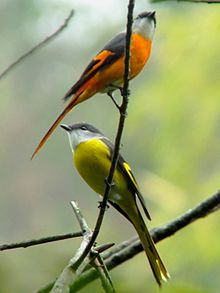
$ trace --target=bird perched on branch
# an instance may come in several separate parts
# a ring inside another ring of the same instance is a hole
[[[140,192],[137,182],[128,164],[120,154],[119,156],[118,163],[113,177],[112,186],[108,198],[108,202],[130,221],[136,230],[148,259],[155,278],[160,286],[163,279],[165,281],[170,277],[157,251],[153,241],[147,228],[137,204],[137,200],[139,201],[147,218],[150,219],[150,216],[146,207],[144,199]],[[92,189],[103,197],[105,191],[106,185],[105,181],[109,173],[114,147],[108,138],[92,125],[85,123],[79,123],[71,126],[62,124],[61,127],[66,130],[69,138],[71,149],[73,153],[73,160],[78,171],[81,176]]]
[[[122,32],[117,35],[110,41],[103,48],[92,60],[88,65],[77,82],[74,84],[64,97],[64,101],[69,101],[65,108],[55,121],[42,139],[32,155],[32,159],[45,143],[48,139],[54,130],[69,111],[78,104],[88,99],[99,92],[108,94],[114,100],[112,96],[112,92],[117,89],[121,89],[123,86],[125,47],[126,33]],[[156,24],[155,11],[151,12],[144,12],[138,15],[133,21],[132,30],[130,54],[130,68],[129,79],[134,78],[142,70],[150,55],[152,41],[155,30]]]

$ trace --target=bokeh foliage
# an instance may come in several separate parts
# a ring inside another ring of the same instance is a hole
[[[92,228],[97,214],[97,198],[81,180],[72,167],[68,142],[65,134],[59,128],[34,162],[28,159],[41,136],[62,108],[61,98],[80,74],[84,66],[108,39],[124,27],[126,14],[125,1],[46,1],[10,0],[0,2],[0,57],[2,69],[21,54],[57,28],[73,6],[76,10],[76,15],[63,35],[25,62],[0,82],[0,112],[1,116],[0,133],[0,184],[1,188],[0,207],[0,217],[1,243],[79,230],[68,203],[72,198],[78,201]],[[220,13],[219,6],[213,5],[168,2],[151,5],[138,0],[136,12],[148,9],[157,9],[157,29],[151,58],[144,72],[131,83],[131,95],[122,148],[123,155],[131,164],[148,203],[153,220],[152,227],[173,218],[219,189],[220,167],[219,93],[220,85]],[[190,226],[173,237],[157,245],[172,277],[171,281],[163,287],[163,292],[194,293],[219,292],[220,254],[219,216],[217,212],[208,218]],[[30,292],[55,278],[79,244],[79,240],[70,240],[23,250],[0,253],[0,292]],[[91,100],[79,106],[66,118],[65,122],[87,121],[93,123],[113,140],[119,115],[111,102],[103,95],[98,95]],[[119,292],[158,292],[145,257],[141,254],[112,272],[113,279]],[[119,242],[133,235],[134,231],[127,222],[113,210],[108,210],[99,239],[100,243],[108,241]],[[82,292],[99,292],[99,282],[95,282]]]

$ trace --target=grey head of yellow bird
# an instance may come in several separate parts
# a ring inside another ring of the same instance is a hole
[[[163,279],[165,281],[170,277],[157,251],[140,211],[137,201],[139,201],[147,218],[150,219],[149,213],[147,209],[145,201],[139,189],[137,182],[129,165],[119,153],[118,163],[113,178],[113,185],[109,193],[108,202],[132,223],[139,237],[150,264],[152,271],[157,282],[160,286]],[[109,173],[114,146],[108,138],[100,131],[95,127],[87,123],[78,123],[71,126],[62,124],[61,127],[67,131],[73,155],[73,161],[78,172],[88,185],[97,193],[103,197],[106,188],[105,181]]]
[[[101,139],[99,138],[104,138],[104,134],[103,134],[95,127],[90,124],[86,123],[77,123],[75,124],[70,126],[70,125],[61,124],[61,127],[67,131],[69,139],[71,150],[74,151],[79,144],[88,140],[96,138]]]

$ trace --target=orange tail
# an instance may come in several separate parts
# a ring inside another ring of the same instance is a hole
[[[39,151],[48,139],[52,133],[59,124],[67,114],[69,112],[73,109],[72,108],[78,104],[78,99],[81,93],[80,93],[76,96],[74,96],[63,111],[55,121],[44,136],[38,145],[31,157],[31,161],[34,157]]]

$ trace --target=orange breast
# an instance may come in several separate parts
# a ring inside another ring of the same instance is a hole
[[[131,45],[130,68],[130,79],[134,78],[143,68],[147,61],[150,55],[151,49],[151,41],[147,39],[144,38],[138,34],[133,33],[132,36]],[[122,57],[105,69],[97,74],[96,77],[99,82],[101,87],[105,85],[104,87],[108,86],[108,84],[111,84],[122,85],[123,81],[124,69],[124,56],[122,56]]]
[[[136,76],[143,68],[149,58],[151,50],[151,40],[145,38],[138,34],[133,33],[132,36],[131,49],[130,66],[131,74],[130,78],[132,78]]]
[[[134,78],[143,68],[147,61],[150,55],[151,49],[151,40],[144,38],[138,34],[133,33],[132,36],[131,45],[130,68],[130,79]],[[121,86],[123,84],[124,66],[124,55],[122,57],[99,73],[97,73],[95,77],[97,81],[101,91],[106,91],[106,87],[110,84]]]

